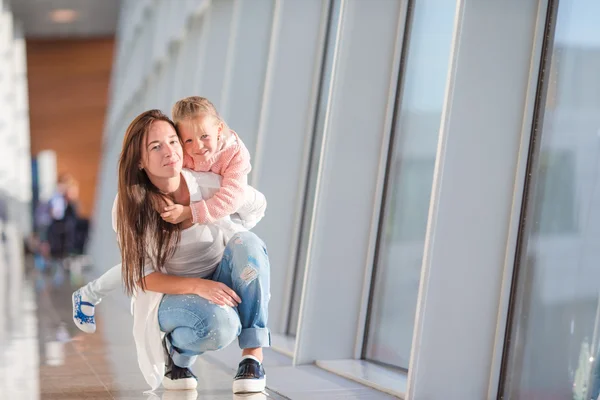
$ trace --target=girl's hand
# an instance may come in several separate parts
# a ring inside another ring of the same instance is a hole
[[[195,294],[212,302],[218,305],[225,306],[237,307],[238,304],[242,302],[238,295],[233,290],[223,283],[205,279],[200,279],[196,287]]]
[[[172,224],[178,224],[182,222],[187,220],[191,220],[192,216],[191,209],[189,206],[184,206],[177,204],[172,205],[164,207],[164,212],[160,214],[163,220]]]

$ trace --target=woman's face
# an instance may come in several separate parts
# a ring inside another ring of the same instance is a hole
[[[182,167],[183,154],[180,142],[176,132],[170,124],[164,121],[156,120],[151,124],[150,129],[146,137],[145,144],[142,148],[142,159],[140,165],[145,171],[151,181],[162,179],[175,177],[180,174]]]

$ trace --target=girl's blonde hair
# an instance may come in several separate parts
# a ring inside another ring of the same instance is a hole
[[[190,96],[176,102],[172,108],[172,115],[173,121],[177,127],[183,122],[197,117],[210,116],[214,118],[219,123],[223,123],[223,130],[220,134],[226,139],[230,137],[230,130],[227,124],[221,117],[213,104],[206,98],[198,96]]]

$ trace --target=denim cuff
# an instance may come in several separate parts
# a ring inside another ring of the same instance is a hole
[[[175,365],[182,368],[189,368],[195,363],[197,356],[189,356],[178,353],[177,351],[173,351],[173,353],[171,357]]]
[[[167,348],[169,355],[173,361],[173,363],[179,367],[184,368],[190,368],[195,362],[198,356],[194,355],[187,355],[179,353],[177,348],[176,348],[171,344],[169,339],[167,338],[166,342]]]
[[[241,349],[271,347],[271,341],[270,332],[268,328],[247,328],[242,330],[238,338],[239,345]]]

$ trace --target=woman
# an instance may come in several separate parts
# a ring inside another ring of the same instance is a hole
[[[118,194],[113,211],[122,258],[123,280],[128,294],[133,295],[134,332],[140,367],[148,383],[155,389],[162,383],[168,389],[191,389],[196,387],[196,379],[189,368],[199,354],[225,347],[237,337],[243,355],[233,386],[234,393],[259,392],[265,389],[265,374],[262,365],[262,348],[270,346],[270,334],[267,326],[269,291],[269,261],[264,243],[255,235],[227,219],[208,225],[193,225],[189,220],[175,226],[162,220],[158,212],[173,203],[184,205],[211,197],[219,188],[219,176],[182,170],[183,153],[173,122],[158,110],[149,110],[136,117],[127,129],[118,168]]]

